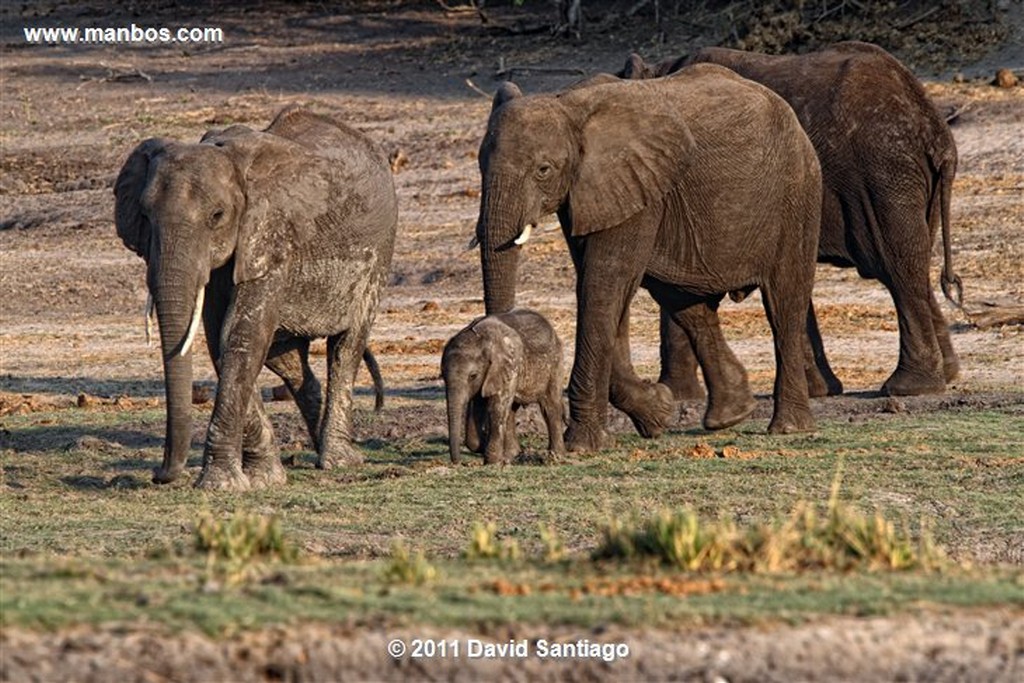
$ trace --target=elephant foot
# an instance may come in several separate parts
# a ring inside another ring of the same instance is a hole
[[[251,489],[251,482],[238,464],[233,463],[228,466],[215,466],[209,465],[204,468],[195,484],[196,488],[221,491],[247,491]]]
[[[658,384],[667,386],[671,392],[674,400],[679,401],[704,400],[706,396],[704,389],[697,379],[696,372],[682,377],[671,375],[664,375],[658,379]]]
[[[564,435],[564,442],[566,449],[570,452],[585,452],[598,451],[608,446],[611,439],[605,429],[599,425],[586,425],[579,423],[571,422]]]
[[[256,461],[243,461],[243,472],[249,479],[252,489],[262,489],[279,487],[287,483],[287,475],[279,457],[275,454]]]
[[[943,373],[946,383],[952,382],[959,376],[960,368],[958,358],[954,356],[954,357],[945,359],[943,366]]]
[[[769,434],[791,434],[805,432],[813,432],[815,429],[815,422],[809,408],[800,408],[802,409],[780,410],[775,412],[767,430]]]
[[[176,467],[166,468],[163,466],[154,468],[152,480],[154,484],[167,484],[176,480],[182,473],[184,469],[183,467]]]
[[[511,461],[511,459],[505,457],[505,454],[497,451],[489,451],[485,450],[484,455],[484,465],[500,465],[505,464]]]
[[[328,470],[340,467],[359,465],[364,462],[364,454],[349,441],[345,441],[336,444],[319,455],[316,465],[317,469]]]
[[[841,395],[844,390],[842,383],[832,372],[822,373],[815,367],[807,367],[805,373],[807,381],[809,396],[815,398],[820,397]]]
[[[746,394],[724,401],[710,401],[703,420],[703,427],[708,430],[720,430],[736,425],[748,418],[754,411],[756,407],[756,401],[748,388]]]
[[[924,373],[908,371],[899,368],[888,378],[881,388],[881,394],[889,396],[905,396],[944,393],[946,386],[945,377],[937,372]]]
[[[654,438],[661,435],[670,425],[678,415],[678,409],[671,388],[661,383],[657,383],[649,386],[644,396],[629,409],[624,409],[640,435],[646,438]]]

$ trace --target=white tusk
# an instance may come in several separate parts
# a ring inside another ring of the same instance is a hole
[[[533,228],[533,224],[527,224],[523,229],[521,233],[513,242],[517,245],[522,245],[526,243],[530,236]]]
[[[147,298],[145,310],[145,331],[147,347],[152,346],[152,331],[154,315],[154,304],[151,292],[147,293]]]
[[[186,337],[179,355],[184,356],[189,352],[199,325],[202,314],[205,294],[205,286],[200,286],[196,299],[195,306]]]
[[[479,246],[479,239],[475,234],[468,244],[466,249],[467,251],[475,249]]]

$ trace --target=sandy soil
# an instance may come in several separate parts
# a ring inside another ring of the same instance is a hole
[[[445,430],[440,412],[425,417],[417,406],[403,408],[401,398],[438,390],[438,354],[444,341],[483,309],[477,254],[464,249],[475,225],[479,194],[476,152],[490,105],[475,89],[493,92],[498,65],[539,67],[556,71],[517,71],[515,78],[527,92],[561,87],[585,72],[616,69],[630,50],[645,44],[643,25],[614,29],[579,44],[559,43],[545,36],[500,36],[481,31],[474,14],[442,12],[435,4],[340,6],[265,4],[258,9],[229,8],[205,18],[201,7],[155,2],[155,14],[116,15],[100,4],[47,2],[3,8],[2,174],[0,180],[0,413],[71,404],[83,392],[100,400],[160,401],[163,383],[157,353],[143,341],[144,265],[114,235],[112,182],[127,153],[143,138],[160,135],[196,140],[206,129],[236,122],[263,127],[284,104],[300,102],[350,122],[405,159],[396,176],[402,215],[392,275],[371,338],[396,405],[379,437]],[[146,633],[75,632],[41,636],[5,629],[3,679],[205,679],[385,678],[403,675],[474,678],[492,673],[521,678],[679,677],[686,680],[813,680],[898,678],[937,680],[1018,680],[1024,668],[1021,615],[992,614],[832,620],[793,628],[704,629],[686,633],[619,634],[636,645],[634,657],[611,668],[602,664],[476,670],[396,665],[382,655],[385,635],[379,631],[260,633],[219,644],[188,634],[167,641]],[[953,127],[961,157],[953,208],[953,264],[964,280],[967,311],[987,303],[1024,303],[1024,203],[1024,88],[996,89],[987,83],[999,65],[1024,70],[1020,21],[991,60],[956,66],[969,80],[928,82],[938,107],[960,113]],[[815,295],[829,356],[850,395],[814,403],[818,416],[880,411],[886,401],[873,393],[896,364],[896,318],[885,289],[849,271],[820,266]],[[896,409],[928,412],[1018,403],[1024,381],[1024,336],[1019,325],[978,330],[965,312],[946,306],[963,371],[946,396],[905,400]],[[182,23],[220,25],[228,36],[224,45],[191,47],[28,47],[21,38],[22,25],[118,25],[123,21],[174,26]],[[532,238],[521,272],[520,303],[539,309],[555,322],[571,359],[574,321],[573,273],[559,232],[551,227]],[[762,395],[770,392],[774,371],[770,335],[757,295],[724,309],[726,333]],[[633,312],[633,360],[642,374],[657,374],[657,317],[649,298],[641,292]],[[274,415],[281,440],[303,439],[295,416]],[[679,30],[674,50],[660,45],[655,52],[683,52],[702,37]],[[682,412],[679,427],[696,425],[701,411],[692,406]],[[200,361],[195,372],[200,382],[213,386],[212,367]],[[614,416],[613,428],[629,432],[628,420]],[[940,245],[936,245],[933,283],[938,279]],[[152,660],[148,673],[127,663]],[[514,635],[540,637],[542,629]]]

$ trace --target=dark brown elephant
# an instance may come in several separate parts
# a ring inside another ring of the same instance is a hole
[[[666,387],[637,380],[629,359],[628,311],[637,288],[643,285],[678,322],[697,317],[691,325],[698,357],[731,355],[715,320],[704,320],[725,292],[761,288],[774,335],[777,361],[775,411],[768,431],[787,432],[813,429],[803,365],[804,322],[812,288],[820,211],[820,170],[814,150],[788,105],[768,89],[715,65],[698,65],[663,80],[599,83],[554,94],[523,96],[513,84],[504,84],[496,94],[479,158],[482,177],[481,207],[476,236],[480,244],[487,313],[498,313],[514,308],[518,255],[531,227],[544,215],[557,211],[577,273],[576,354],[569,385],[570,417],[565,439],[570,450],[600,449],[606,442],[605,420],[608,400],[628,414],[643,434],[654,435],[672,418],[672,396]]]
[[[818,52],[797,56],[773,56],[720,48],[706,48],[691,57],[648,65],[632,54],[620,76],[626,78],[652,78],[672,73],[686,64],[708,62],[723,65],[781,95],[793,108],[816,149],[822,168],[824,190],[818,262],[856,268],[861,277],[879,280],[891,293],[898,316],[900,347],[898,366],[882,386],[883,394],[906,395],[941,392],[960,370],[943,314],[931,288],[929,274],[932,246],[940,223],[945,251],[940,283],[946,297],[958,304],[962,296],[961,282],[952,270],[949,217],[951,190],[957,163],[957,152],[951,132],[912,73],[886,51],[867,43],[845,42]],[[662,314],[662,379],[679,398],[700,394],[694,371],[696,363],[684,333]],[[819,375],[809,371],[812,395],[841,393],[843,387],[828,366],[812,306],[808,318],[808,330]]]
[[[397,220],[397,203],[387,158],[364,135],[341,124],[299,108],[287,108],[262,132],[239,126],[208,133],[198,145],[154,138],[139,144],[126,161],[116,182],[116,228],[124,244],[147,260],[147,283],[159,320],[167,402],[166,438],[163,463],[153,476],[158,483],[171,481],[181,474],[191,447],[191,346],[201,318],[220,382],[205,444],[199,487],[241,490],[284,482],[285,477],[255,383],[264,364],[281,377],[294,395],[318,450],[320,467],[362,460],[351,439],[351,390],[392,256]],[[327,337],[328,374],[325,400],[307,359],[310,339]]]
[[[527,309],[516,309],[505,313],[478,318],[448,341],[442,354],[441,371],[446,390],[451,462],[458,463],[463,442],[473,451],[484,453],[485,464],[510,463],[520,451],[515,431],[515,414],[520,407],[535,403],[539,405],[548,430],[549,450],[556,454],[564,453],[562,389],[562,345],[553,327],[540,313]]]

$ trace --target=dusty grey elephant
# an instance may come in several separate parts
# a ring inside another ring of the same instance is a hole
[[[441,371],[446,390],[451,462],[458,463],[463,442],[473,451],[484,453],[485,464],[510,463],[520,451],[515,431],[515,413],[522,406],[535,403],[539,405],[548,430],[548,449],[555,454],[564,453],[561,361],[562,345],[554,329],[540,313],[526,309],[516,309],[505,313],[477,318],[448,341],[442,354]]]
[[[319,468],[362,460],[352,441],[350,410],[352,385],[392,257],[397,221],[397,203],[387,158],[364,135],[340,123],[293,106],[282,111],[264,132],[238,126],[207,133],[198,145],[156,138],[144,141],[128,157],[116,182],[116,228],[123,242],[147,261],[147,283],[159,321],[167,403],[166,440],[162,465],[155,471],[154,482],[170,482],[181,474],[190,448],[192,343],[200,320],[220,380],[206,441],[199,487],[240,490],[280,483],[286,480],[255,382],[264,364],[281,377],[294,395],[319,455]],[[326,400],[307,360],[310,339],[327,337]]]
[[[481,209],[475,238],[479,239],[487,313],[497,313],[514,308],[519,251],[538,219],[557,211],[577,273],[576,354],[569,385],[570,415],[565,441],[569,450],[598,450],[608,441],[605,426],[608,400],[628,414],[642,434],[657,434],[673,415],[672,395],[666,386],[638,381],[629,359],[628,310],[637,288],[643,286],[679,321],[692,317],[698,358],[731,353],[715,320],[701,322],[727,291],[761,288],[774,335],[777,363],[774,414],[768,430],[774,433],[808,430],[814,428],[803,369],[804,323],[813,281],[820,214],[820,169],[814,150],[789,106],[770,90],[715,65],[697,65],[666,79],[600,83],[559,93],[523,96],[514,84],[504,84],[496,94],[479,157],[482,179]],[[750,406],[710,406],[704,421],[728,418],[734,408],[749,415]]]
[[[670,74],[690,63],[708,62],[723,65],[774,90],[792,106],[817,151],[822,169],[824,190],[818,261],[844,267],[855,267],[862,278],[877,279],[890,291],[898,316],[900,351],[897,367],[881,388],[884,394],[907,395],[941,392],[960,370],[946,322],[929,282],[931,251],[938,228],[942,229],[944,257],[940,281],[944,295],[958,305],[962,298],[962,284],[952,270],[950,236],[950,200],[957,163],[956,143],[944,119],[938,114],[915,76],[897,60],[876,45],[845,41],[822,51],[796,56],[773,56],[720,48],[704,48],[692,56],[649,65],[633,54],[619,75],[625,78],[651,78]],[[663,314],[662,379],[681,398],[696,393],[695,362],[683,332],[667,320]],[[821,377],[812,384],[812,394],[841,394],[842,385],[829,368],[812,308],[808,317],[808,331]]]

